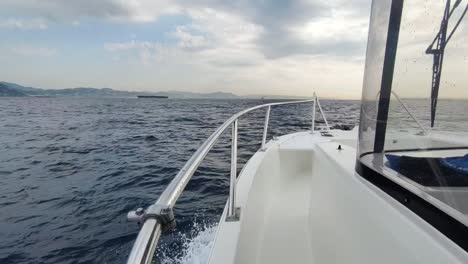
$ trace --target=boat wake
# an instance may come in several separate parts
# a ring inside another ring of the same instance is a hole
[[[203,224],[195,224],[194,229],[194,236],[190,238],[183,234],[181,235],[183,244],[182,246],[183,250],[176,258],[171,258],[166,256],[163,251],[160,255],[162,264],[203,264],[208,263],[209,258],[210,254],[214,241],[217,228],[216,224],[209,225]]]

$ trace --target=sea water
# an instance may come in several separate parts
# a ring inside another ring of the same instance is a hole
[[[154,202],[178,171],[208,136],[231,115],[243,109],[271,101],[255,100],[199,100],[55,97],[51,98],[0,98],[0,263],[125,263],[139,229],[136,223],[127,223],[126,216],[128,211],[147,206]],[[163,235],[155,257],[162,263],[206,263],[216,230],[216,226],[226,202],[229,188],[230,132],[222,137],[194,175],[177,204],[175,210],[177,226],[174,231]],[[268,138],[311,128],[311,104],[274,107],[271,112]],[[261,109],[239,120],[239,170],[260,146],[265,110]],[[331,126],[350,128],[358,124],[359,101],[321,100]]]

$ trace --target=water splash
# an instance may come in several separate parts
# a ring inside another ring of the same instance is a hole
[[[183,248],[182,252],[175,258],[171,258],[166,255],[163,250],[160,255],[161,259],[161,264],[203,264],[208,263],[212,247],[213,246],[217,228],[217,224],[206,225],[208,224],[199,224],[195,223],[193,228],[192,237],[190,238],[184,234],[180,234],[183,244],[182,248]]]

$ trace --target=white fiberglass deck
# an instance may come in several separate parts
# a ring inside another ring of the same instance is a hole
[[[307,170],[294,175],[294,179],[283,183],[277,190],[276,195],[270,199],[266,205],[266,209],[264,223],[263,227],[259,230],[260,242],[258,257],[259,262],[264,263],[286,263],[300,256],[304,262],[311,263],[312,259],[311,251],[309,251],[310,245],[308,227],[309,201],[310,195],[310,182],[311,174]],[[284,226],[284,229],[278,231],[278,226]],[[286,247],[285,242],[290,245],[296,245],[292,247]]]
[[[354,174],[356,129],[352,131],[333,131],[334,137],[323,137],[318,133],[303,132],[285,136],[269,143],[267,151],[256,153],[247,164],[239,177],[236,201],[241,210],[240,220],[235,222],[226,222],[224,213],[220,222],[210,260],[211,264],[285,263],[290,264],[301,263],[468,263],[468,255],[452,242],[393,199]],[[342,145],[342,150],[337,149],[338,145]]]

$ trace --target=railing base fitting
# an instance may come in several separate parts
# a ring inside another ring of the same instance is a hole
[[[235,222],[240,220],[241,207],[240,209],[240,207],[236,207],[234,211],[234,215],[230,216],[226,216],[226,222]]]
[[[174,229],[176,225],[174,214],[172,208],[168,207],[164,207],[156,204],[149,206],[147,210],[143,210],[142,208],[139,208],[135,211],[130,211],[127,215],[127,220],[131,222],[137,222],[138,224],[142,224],[149,218],[153,218],[157,220],[160,225],[161,223],[162,231],[165,232]]]

